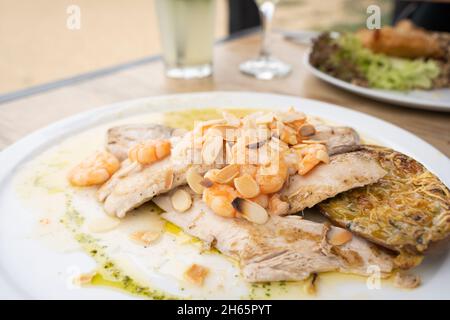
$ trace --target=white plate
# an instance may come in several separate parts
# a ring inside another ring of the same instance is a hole
[[[414,135],[391,124],[367,115],[323,102],[279,95],[237,92],[212,92],[147,98],[119,103],[107,106],[63,120],[38,131],[24,138],[0,153],[0,298],[130,298],[126,294],[102,288],[69,290],[66,283],[67,271],[74,265],[90,268],[94,265],[92,260],[88,255],[81,253],[60,253],[50,250],[27,236],[24,230],[32,223],[30,209],[25,209],[18,197],[12,183],[14,174],[29,160],[71,135],[126,115],[137,115],[152,111],[176,110],[186,108],[223,107],[286,108],[293,106],[311,115],[318,116],[351,126],[364,135],[375,138],[380,143],[410,155],[422,163],[439,177],[448,187],[450,183],[450,160],[436,149]],[[450,298],[450,256],[445,252],[427,258],[417,272],[423,277],[423,285],[415,290],[407,291],[395,289],[368,290],[350,283],[341,288],[339,295],[323,296],[330,298],[408,298]]]
[[[348,91],[377,100],[407,107],[450,112],[450,89],[437,89],[428,91],[424,90],[415,90],[407,92],[383,90],[367,88],[355,85],[331,76],[321,71],[310,64],[309,60],[310,50],[304,56],[304,63],[309,70],[311,72],[317,77],[331,84]]]

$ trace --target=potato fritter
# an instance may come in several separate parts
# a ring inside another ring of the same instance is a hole
[[[404,257],[423,253],[431,243],[444,239],[450,234],[450,191],[440,180],[417,161],[401,153],[388,148],[376,146],[364,146],[363,149],[368,150],[388,173],[376,183],[364,187],[351,190],[320,203],[319,207],[322,212],[338,225],[343,226],[355,233],[392,250],[402,253]]]

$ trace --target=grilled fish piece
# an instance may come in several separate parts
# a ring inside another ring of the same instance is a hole
[[[148,140],[159,139],[170,139],[176,132],[176,135],[181,135],[181,130],[180,130],[157,124],[130,124],[126,125],[116,126],[109,129],[107,133],[106,149],[111,153],[115,155],[121,162],[127,158],[128,151],[130,148],[138,143]]]
[[[171,137],[172,147],[171,156],[156,162],[149,165],[144,165],[126,160],[122,164],[121,169],[114,174],[97,192],[97,197],[99,201],[104,202],[104,209],[110,215],[120,217],[125,217],[126,213],[135,208],[150,200],[156,195],[167,192],[181,185],[186,184],[186,171],[194,165],[199,173],[204,173],[211,168],[220,166],[214,163],[210,165],[194,164],[190,160],[190,156],[192,149],[192,133],[190,132],[181,137]],[[167,130],[171,130],[167,126]]]
[[[422,165],[413,159],[401,153],[388,148],[376,146],[364,146],[363,150],[371,155],[388,173],[377,182],[364,187],[351,190],[319,204],[320,210],[328,217],[338,225],[342,226],[363,237],[386,247],[406,255],[421,254],[429,247],[430,243],[444,239],[450,234],[450,193],[448,188],[434,175]]]
[[[310,208],[324,200],[334,196],[342,192],[358,187],[364,186],[375,182],[382,178],[386,173],[378,163],[367,150],[362,150],[348,153],[335,155],[330,158],[330,163],[326,164],[321,164],[305,176],[295,175],[291,176],[287,184],[281,191],[281,198],[285,201],[289,203],[290,207],[289,213],[295,213],[306,208]]]
[[[204,242],[206,246],[213,246],[225,255],[237,260],[240,265],[244,279],[249,282],[284,281],[293,281],[306,279],[313,273],[336,271],[366,276],[371,272],[369,266],[378,265],[382,276],[387,276],[394,269],[394,260],[392,256],[359,237],[354,236],[347,242],[340,245],[333,245],[329,239],[330,233],[346,231],[340,228],[321,223],[305,220],[298,216],[290,216],[286,217],[272,216],[266,224],[262,225],[254,224],[242,219],[232,219],[220,217],[212,212],[199,197],[195,198],[192,208],[182,214],[173,209],[168,196],[162,195],[153,200],[166,212],[162,214],[163,218],[180,227],[188,234],[198,238]]]

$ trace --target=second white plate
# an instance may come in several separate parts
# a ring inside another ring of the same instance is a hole
[[[437,89],[428,91],[424,90],[415,90],[406,92],[375,89],[358,86],[331,76],[323,72],[311,65],[309,61],[310,51],[308,51],[304,56],[304,63],[310,72],[322,80],[345,90],[377,100],[407,107],[424,109],[450,112],[450,89]]]

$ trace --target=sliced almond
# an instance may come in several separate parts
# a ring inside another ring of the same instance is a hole
[[[235,164],[230,164],[216,172],[212,178],[211,176],[211,180],[213,180],[213,181],[221,184],[225,184],[231,181],[238,175],[240,171],[239,169],[239,165]]]
[[[204,176],[204,179],[207,180],[214,182],[216,182],[216,176],[220,170],[218,169],[211,169],[207,171]]]
[[[301,143],[299,144],[295,144],[297,145],[292,146],[292,148],[297,149],[301,149],[309,146],[307,145],[309,144]]]
[[[213,186],[214,182],[207,178],[205,178],[200,182],[201,186],[203,186],[205,188],[209,188]]]
[[[306,117],[304,113],[296,111],[294,108],[292,108],[286,112],[281,112],[276,115],[277,119],[285,123],[290,123],[296,121],[305,119]]]
[[[314,126],[310,124],[306,123],[307,124],[303,124],[300,128],[299,131],[302,137],[308,137],[314,135],[316,131]]]
[[[196,264],[192,264],[185,272],[184,275],[187,280],[196,285],[201,286],[203,285],[205,279],[209,272],[209,269],[200,265]]]
[[[172,185],[173,185],[174,175],[173,170],[169,170],[166,172],[165,179],[165,189],[167,190],[171,189]]]
[[[137,232],[133,232],[130,236],[130,239],[137,243],[142,245],[147,246],[153,243],[157,240],[158,240],[161,235],[161,233],[160,232],[150,231],[135,231]]]
[[[212,128],[208,130],[208,132],[212,130],[215,133],[212,135],[218,135],[222,137],[225,141],[231,141],[233,142],[237,140],[237,138],[239,130],[234,127],[227,125],[216,125],[211,127]]]
[[[186,175],[186,179],[189,186],[194,192],[198,194],[202,194],[205,187],[200,183],[203,181],[203,177],[192,167],[187,171]]]
[[[189,209],[192,205],[192,198],[191,196],[186,190],[182,189],[178,189],[172,194],[171,198],[171,202],[174,209],[179,212],[184,212]]]
[[[296,131],[289,127],[285,127],[281,132],[280,136],[280,140],[290,145],[295,145],[298,143],[297,138]]]
[[[223,140],[223,131],[218,127],[216,126],[222,126],[220,125],[216,125],[207,129],[204,136],[205,136],[205,138],[216,136],[218,136],[222,138]]]
[[[104,216],[104,217],[93,219],[88,221],[87,226],[88,230],[93,233],[102,233],[110,231],[117,227],[120,223],[120,219],[114,217]]]
[[[323,150],[318,150],[316,153],[316,158],[321,161],[325,163],[329,163],[330,161],[330,160],[329,156],[327,152]]]
[[[240,119],[236,116],[228,112],[224,111],[223,110],[222,115],[223,117],[226,122],[229,126],[238,127],[240,126]]]
[[[352,233],[344,229],[338,228],[333,228],[327,233],[328,242],[333,245],[338,246],[342,245],[352,240]]]
[[[172,210],[173,209],[171,201],[169,196],[165,195],[159,195],[161,196],[154,197],[152,200],[158,207],[167,212]]]
[[[325,140],[302,140],[302,144],[327,144],[327,141]]]
[[[214,163],[221,151],[223,147],[223,140],[221,136],[209,136],[205,141],[202,147],[202,158],[205,164],[209,165]]]
[[[224,124],[225,124],[226,121],[223,119],[213,119],[211,120],[201,121],[197,123],[196,122],[195,128],[202,129],[213,126],[213,125]]]
[[[268,124],[272,122],[274,118],[274,114],[271,112],[269,112],[262,115],[257,118],[256,118],[255,122],[258,124]]]
[[[244,218],[251,222],[258,224],[263,224],[267,222],[269,218],[267,211],[261,206],[254,202],[241,198],[235,198],[232,203],[233,207],[240,213],[241,213]]]
[[[280,151],[286,151],[290,148],[289,147],[286,143],[275,137],[272,137],[269,143],[269,147],[271,148],[271,150],[282,152]]]
[[[257,183],[253,178],[253,177],[248,174],[246,174],[242,176],[234,179],[234,184],[237,191],[245,198],[251,198],[255,197],[260,193],[260,189],[258,184]]]
[[[84,273],[79,275],[74,278],[73,279],[73,283],[76,285],[82,285],[89,284],[93,281],[92,280],[97,273],[94,271],[95,272]]]

